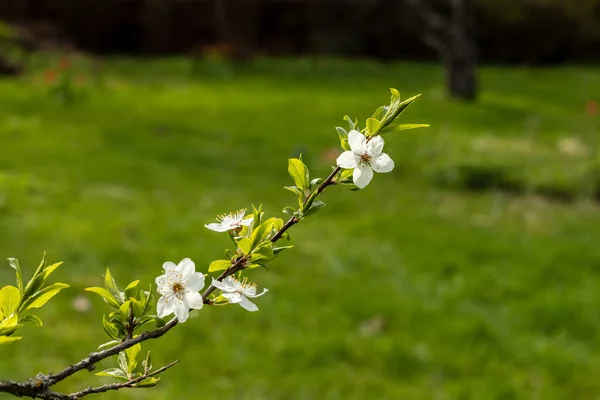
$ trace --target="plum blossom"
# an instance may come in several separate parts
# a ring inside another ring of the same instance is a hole
[[[217,217],[218,223],[211,223],[204,226],[211,230],[218,232],[234,231],[242,228],[242,226],[250,226],[253,222],[253,217],[251,217],[244,219],[244,216],[246,212],[245,208],[234,213],[224,214]]]
[[[174,313],[180,323],[185,322],[188,318],[190,309],[201,309],[204,303],[202,297],[198,292],[205,286],[205,278],[203,274],[199,272],[195,272],[195,263],[188,258],[185,258],[177,265],[171,262],[166,262],[163,264],[164,274],[156,278],[157,290],[162,296],[158,301],[157,306],[157,313],[158,317],[163,317]]]
[[[263,289],[262,293],[256,295],[256,285],[248,283],[246,278],[241,282],[236,279],[232,276],[227,276],[222,282],[218,281],[213,278],[212,283],[213,286],[221,290],[223,297],[227,298],[230,304],[238,304],[245,309],[253,312],[258,310],[258,307],[247,298],[255,298],[261,296],[267,292],[267,289]]]
[[[356,186],[361,189],[367,186],[373,177],[373,171],[380,173],[390,172],[394,167],[394,162],[388,155],[382,152],[384,144],[384,140],[379,136],[375,136],[367,140],[363,134],[355,130],[351,130],[348,134],[348,143],[351,149],[342,153],[336,160],[338,166],[345,169],[354,169],[353,174],[353,181]]]

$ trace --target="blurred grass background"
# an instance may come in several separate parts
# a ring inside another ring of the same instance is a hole
[[[260,59],[236,68],[181,58],[135,60],[114,58],[93,69],[83,60],[72,61],[83,74],[75,101],[63,105],[49,89],[53,81],[42,74],[48,59],[26,76],[0,79],[0,255],[19,258],[28,276],[46,250],[50,261],[66,262],[53,279],[73,284],[40,312],[44,328],[26,327],[21,341],[0,349],[0,378],[23,379],[76,362],[108,339],[101,328],[101,314],[109,308],[82,288],[98,285],[107,266],[123,286],[134,278],[153,283],[164,261],[191,257],[202,271],[229,246],[228,238],[203,228],[218,214],[260,203],[271,216],[296,200],[281,187],[289,184],[286,159],[302,153],[314,176],[326,177],[339,152],[335,125],[343,126],[345,113],[364,121],[378,105],[387,104],[390,86],[398,88],[405,97],[424,93],[402,116],[405,123],[430,123],[432,127],[386,137],[386,151],[397,162],[393,173],[376,176],[372,184],[359,193],[333,187],[322,198],[328,205],[321,213],[292,228],[295,248],[279,257],[268,271],[254,270],[248,274],[270,293],[256,301],[261,311],[252,314],[238,307],[208,307],[158,341],[147,343],[157,367],[178,358],[183,362],[164,374],[159,387],[105,394],[102,398],[306,399],[593,399],[600,393],[600,269],[600,235],[598,134],[600,122],[593,97],[600,93],[600,75],[592,67],[531,68],[481,67],[481,97],[477,105],[446,100],[441,67],[430,64],[314,59]],[[56,390],[69,391],[108,382],[84,371],[59,385]],[[0,271],[1,285],[14,283],[8,262]]]

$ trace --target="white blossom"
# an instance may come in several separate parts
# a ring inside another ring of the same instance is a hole
[[[336,161],[338,166],[345,169],[354,169],[353,174],[353,181],[356,186],[361,189],[367,186],[373,177],[373,171],[381,173],[390,172],[394,167],[394,162],[388,155],[382,152],[384,144],[384,140],[380,136],[376,136],[367,141],[366,137],[360,132],[352,129],[348,134],[348,143],[351,149],[341,154]]]
[[[211,230],[218,232],[223,232],[240,229],[243,226],[250,226],[253,222],[253,217],[251,217],[244,219],[244,216],[246,212],[245,208],[234,213],[224,214],[217,217],[218,223],[211,223],[204,226]]]
[[[162,296],[158,301],[157,306],[157,313],[158,317],[163,317],[174,313],[179,322],[183,323],[188,319],[189,313],[189,309],[201,309],[204,303],[202,297],[198,292],[205,286],[205,278],[203,274],[199,272],[195,272],[195,263],[188,258],[185,258],[177,265],[171,262],[166,262],[163,264],[164,274],[156,278],[157,290]]]
[[[248,283],[246,279],[241,282],[236,279],[232,276],[227,276],[222,282],[218,281],[213,278],[212,283],[213,286],[221,290],[223,297],[228,299],[229,303],[236,304],[240,304],[240,306],[249,311],[257,311],[258,307],[247,298],[255,298],[261,296],[267,292],[267,289],[263,289],[262,293],[256,295],[256,285]]]

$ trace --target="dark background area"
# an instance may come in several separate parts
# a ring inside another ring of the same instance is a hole
[[[381,59],[415,58],[420,59],[437,58],[436,52],[423,41],[422,22],[415,14],[408,1],[402,0],[2,0],[0,4],[0,17],[25,28],[40,40],[95,53],[148,55],[193,53],[216,43],[227,43],[234,54],[241,58],[253,55],[325,55],[371,57]],[[477,46],[480,63],[554,64],[569,61],[592,61],[600,59],[600,0],[472,0],[469,5],[472,21],[472,36]],[[440,16],[448,15],[452,9],[448,0],[427,1]]]

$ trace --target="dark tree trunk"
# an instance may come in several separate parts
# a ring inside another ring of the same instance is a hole
[[[475,46],[470,36],[471,26],[471,0],[451,0],[452,11],[449,29],[449,35],[448,42],[445,47],[446,51],[442,54],[446,73],[447,90],[451,97],[463,100],[475,100],[477,95],[477,79],[476,75],[477,67],[477,56]]]
[[[424,0],[405,0],[407,5],[420,17],[420,24],[421,38],[428,46],[438,53],[444,65],[447,91],[451,98],[471,101],[476,99],[478,90],[477,79],[477,53],[475,44],[471,36],[471,24],[472,20],[471,13],[471,0],[450,0],[450,14],[447,18],[437,12]]]

